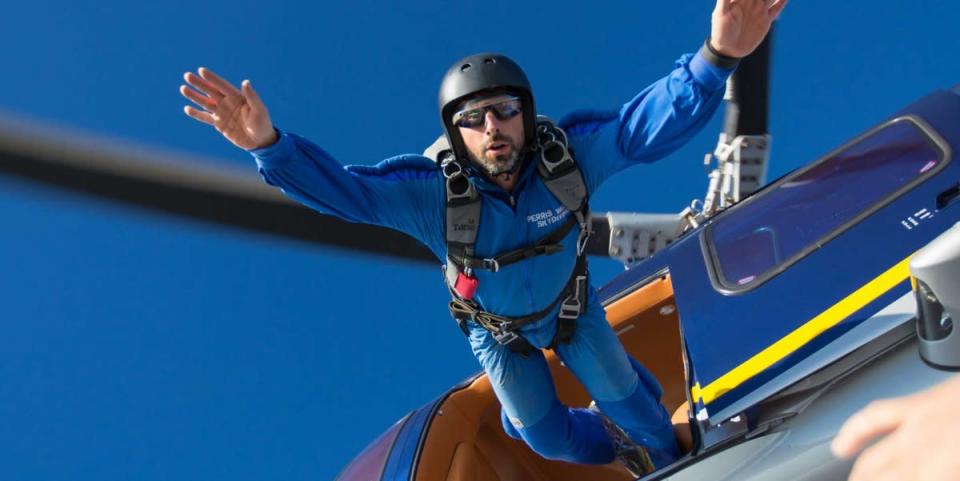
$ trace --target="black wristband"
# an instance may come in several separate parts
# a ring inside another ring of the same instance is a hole
[[[731,69],[737,66],[742,58],[738,57],[732,57],[724,55],[715,50],[710,43],[710,37],[707,37],[702,48],[700,50],[700,54],[710,63],[722,69]]]

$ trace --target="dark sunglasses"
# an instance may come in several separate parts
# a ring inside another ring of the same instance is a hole
[[[487,112],[492,112],[497,119],[503,121],[514,117],[521,113],[522,102],[518,97],[511,97],[502,101],[492,104],[477,107],[473,107],[456,112],[453,116],[453,124],[459,127],[470,128],[480,127],[484,125]]]

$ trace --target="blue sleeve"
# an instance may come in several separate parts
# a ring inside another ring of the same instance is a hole
[[[318,146],[299,136],[278,130],[279,140],[266,148],[251,151],[256,160],[260,174],[267,183],[279,187],[289,197],[322,213],[333,215],[350,222],[374,224],[401,231],[421,241],[435,252],[442,243],[444,202],[441,178],[433,161],[420,155],[403,155],[388,159],[375,166],[343,166]]]
[[[711,64],[699,54],[682,56],[671,73],[645,89],[619,109],[606,111],[591,110],[572,112],[558,123],[568,134],[575,155],[585,178],[588,190],[592,194],[609,176],[638,163],[648,163],[662,158],[681,146],[700,131],[710,119],[722,101],[725,83],[732,70],[724,70]]]

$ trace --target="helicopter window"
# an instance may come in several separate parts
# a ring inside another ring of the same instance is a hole
[[[707,247],[712,254],[713,270],[722,287],[735,291],[753,287],[776,274],[924,179],[934,174],[946,163],[944,151],[919,122],[910,117],[902,117],[885,124],[808,167],[783,178],[769,188],[721,216],[706,230]]]

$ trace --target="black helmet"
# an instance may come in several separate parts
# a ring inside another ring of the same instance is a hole
[[[522,69],[512,60],[506,56],[494,53],[482,53],[465,57],[454,64],[446,73],[441,83],[438,97],[441,120],[446,136],[457,159],[467,159],[466,149],[457,129],[452,123],[452,117],[461,103],[475,94],[486,91],[506,91],[521,98],[524,127],[525,146],[532,146],[536,136],[536,127],[535,108],[530,84]]]

